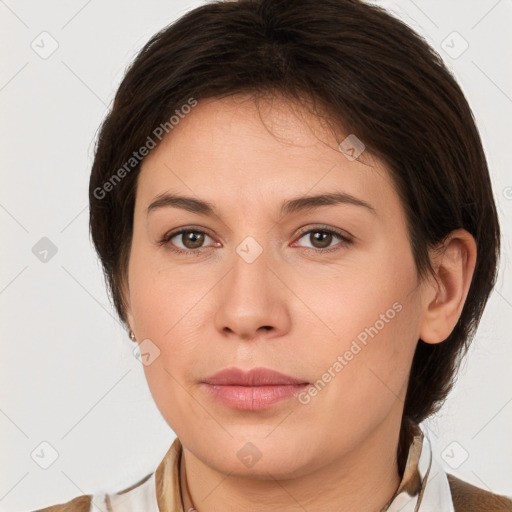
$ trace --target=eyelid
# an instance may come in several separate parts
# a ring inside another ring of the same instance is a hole
[[[186,226],[178,227],[168,231],[163,235],[158,243],[162,243],[179,234],[186,232],[194,232],[203,233],[213,238],[209,231],[203,227],[191,225]]]
[[[329,232],[335,234],[344,239],[348,241],[354,241],[355,237],[348,232],[328,225],[314,225],[312,226],[308,226],[300,229],[298,235],[297,233],[296,238],[301,238],[305,234],[316,231],[320,231]]]
[[[174,229],[164,234],[161,238],[157,243],[159,245],[165,245],[169,243],[171,239],[179,235],[189,232],[204,234],[211,238],[216,245],[220,242],[215,242],[214,238],[205,228],[193,226],[185,226],[183,227]],[[196,253],[202,249],[206,249],[208,247],[203,247],[195,250],[176,248],[177,251],[184,252],[188,251]]]
[[[343,230],[329,226],[323,225],[319,225],[315,226],[309,226],[301,229],[298,235],[296,235],[295,242],[292,244],[296,244],[301,238],[310,233],[317,232],[326,232],[332,234],[336,236],[341,240],[339,244],[333,245],[335,246],[325,248],[303,247],[304,249],[318,253],[325,253],[332,252],[338,250],[340,245],[345,246],[349,245],[353,243],[355,239],[351,234]]]

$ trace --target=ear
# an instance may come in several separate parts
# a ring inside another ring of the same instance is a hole
[[[426,289],[423,298],[423,313],[420,328],[420,337],[424,342],[433,344],[442,342],[451,334],[461,314],[471,283],[476,263],[477,252],[476,243],[472,235],[465,230],[459,229],[452,232],[441,245],[431,252],[431,260],[438,280],[431,278],[425,285]]]

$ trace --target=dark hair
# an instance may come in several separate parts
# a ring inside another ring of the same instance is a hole
[[[331,119],[348,134],[354,134],[365,144],[367,152],[381,160],[388,168],[407,215],[408,233],[419,276],[423,278],[433,271],[427,250],[441,243],[453,229],[464,228],[475,237],[478,252],[475,272],[461,316],[449,337],[440,344],[418,342],[411,369],[399,443],[398,461],[401,472],[414,427],[440,407],[451,387],[461,358],[473,337],[496,279],[500,246],[500,231],[486,159],[473,115],[461,89],[436,52],[408,26],[379,7],[356,0],[237,0],[212,2],[191,11],[152,37],[130,65],[116,94],[111,111],[104,120],[98,137],[89,188],[91,236],[103,266],[107,284],[120,319],[126,324],[124,294],[131,242],[135,193],[140,161],[131,161],[131,169],[125,165],[160,125],[170,128],[169,118],[192,99],[219,98],[242,92],[258,95],[279,94],[298,101],[306,97],[326,107]]]

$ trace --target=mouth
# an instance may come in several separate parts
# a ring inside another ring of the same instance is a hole
[[[224,405],[233,409],[254,411],[266,409],[283,400],[290,399],[310,384],[305,380],[293,377],[265,368],[256,368],[246,371],[236,368],[227,368],[205,379],[201,382],[208,394]]]

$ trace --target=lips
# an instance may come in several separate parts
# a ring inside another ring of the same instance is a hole
[[[203,380],[202,383],[208,395],[229,408],[248,411],[255,411],[267,409],[279,402],[295,396],[309,385],[307,381],[286,375],[276,371],[264,368],[256,368],[246,371],[236,368],[227,368]]]
[[[202,381],[210,385],[228,386],[271,386],[301,384],[308,384],[308,382],[302,379],[291,377],[276,371],[264,368],[254,368],[248,371],[245,371],[238,368],[227,368]]]

